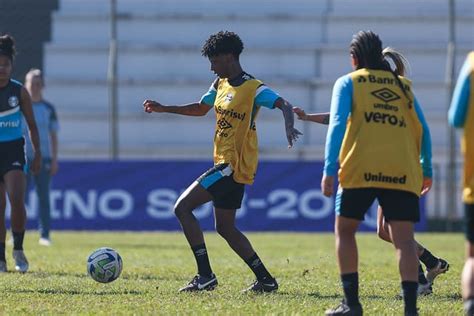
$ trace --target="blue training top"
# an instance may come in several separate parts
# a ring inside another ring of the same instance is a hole
[[[40,143],[40,147],[42,151],[42,159],[52,159],[52,150],[50,134],[59,130],[59,125],[55,109],[53,105],[43,100],[42,101],[33,103],[32,106],[39,135]],[[33,158],[34,153],[26,124],[24,124],[24,131],[26,142],[26,152],[29,159]]]
[[[9,83],[4,87],[0,89],[0,142],[5,142],[19,139],[23,136],[22,125],[23,125],[20,105],[21,99],[22,84],[16,80],[10,79]]]
[[[326,140],[324,174],[334,177],[337,173],[337,163],[342,143],[346,129],[347,120],[351,112],[352,106],[353,87],[352,80],[350,75],[344,75],[337,80],[334,85],[331,103],[330,116],[330,121]],[[422,111],[416,97],[414,103],[416,112],[423,128],[422,145],[420,159],[425,177],[432,177],[432,167],[431,160],[432,156],[431,139],[430,132]]]
[[[460,72],[455,89],[453,93],[453,97],[451,103],[448,115],[448,119],[450,124],[455,127],[463,127],[467,116],[467,112],[469,100],[470,90],[470,80],[471,66],[468,58],[466,60]]]

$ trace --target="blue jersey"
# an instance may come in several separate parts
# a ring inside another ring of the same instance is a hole
[[[43,100],[42,101],[33,103],[32,106],[39,135],[40,143],[40,147],[42,151],[42,158],[47,159],[52,159],[52,149],[51,142],[50,133],[57,132],[59,128],[56,112],[52,104],[51,104]],[[24,126],[24,132],[26,140],[26,149],[27,157],[33,159],[34,153],[27,129],[26,124]]]
[[[15,80],[11,79],[5,87],[0,88],[0,142],[5,142],[19,139],[23,136],[22,121],[22,116],[20,107],[22,84]]]

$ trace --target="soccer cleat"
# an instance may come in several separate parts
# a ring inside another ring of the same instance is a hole
[[[474,301],[473,299],[469,299],[464,301],[464,311],[466,316],[474,316]]]
[[[328,316],[337,316],[341,315],[354,316],[362,316],[363,314],[363,310],[361,305],[349,306],[346,304],[344,300],[339,304],[339,305],[334,308],[326,310],[325,315]]]
[[[278,284],[275,278],[266,278],[262,280],[257,280],[249,287],[242,292],[251,292],[262,293],[267,292],[265,293],[276,291],[278,288]]]
[[[446,261],[440,258],[439,257],[439,261],[435,268],[429,269],[427,269],[426,275],[426,279],[427,279],[429,283],[433,283],[435,278],[440,274],[447,272],[449,269],[449,263]]]
[[[29,264],[23,251],[24,250],[13,250],[13,257],[15,261],[15,269],[16,271],[24,273],[28,271],[29,265]]]
[[[214,290],[215,288],[218,284],[216,276],[213,274],[209,277],[202,276],[198,274],[187,284],[187,285],[179,289],[179,292],[190,292],[208,290],[206,291]]]
[[[40,244],[38,245],[46,246],[48,247],[52,245],[52,243],[50,239],[49,238],[41,237],[38,242]]]
[[[428,282],[428,283],[421,284],[420,282],[418,285],[417,294],[418,296],[422,296],[429,295],[433,293],[432,286],[432,284]],[[403,295],[402,296],[403,298]]]
[[[7,266],[5,261],[0,261],[0,273],[5,272],[7,272]]]

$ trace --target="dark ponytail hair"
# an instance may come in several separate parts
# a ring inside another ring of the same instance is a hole
[[[350,54],[357,59],[358,64],[357,69],[364,68],[389,71],[393,74],[398,85],[407,99],[409,108],[411,108],[413,102],[408,94],[399,77],[400,76],[404,76],[409,65],[407,60],[403,55],[392,48],[388,47],[382,50],[382,42],[377,34],[371,31],[360,31],[354,35],[350,45]],[[395,66],[395,70],[393,70],[387,58],[390,58],[392,62]]]
[[[10,35],[6,34],[7,35],[0,36],[0,55],[2,55],[6,56],[12,61],[13,61],[16,54],[15,43],[15,42],[14,38]]]

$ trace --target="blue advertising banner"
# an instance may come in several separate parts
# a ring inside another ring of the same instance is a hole
[[[173,212],[173,205],[180,194],[198,177],[212,166],[212,162],[192,161],[131,161],[111,162],[107,161],[91,162],[79,161],[62,162],[60,172],[53,178],[51,200],[52,229],[83,230],[181,230],[180,226]],[[265,162],[260,162],[254,186],[247,186],[242,208],[237,212],[237,226],[244,231],[313,231],[324,232],[333,231],[334,219],[334,199],[323,197],[320,187],[323,162]],[[195,210],[195,214],[204,230],[214,230],[214,224],[212,203],[208,203]],[[28,228],[37,228],[38,200],[33,190],[27,194]],[[376,227],[376,204],[367,215],[359,230],[372,232]],[[426,230],[423,202],[422,204],[422,220],[417,226],[418,231]]]

